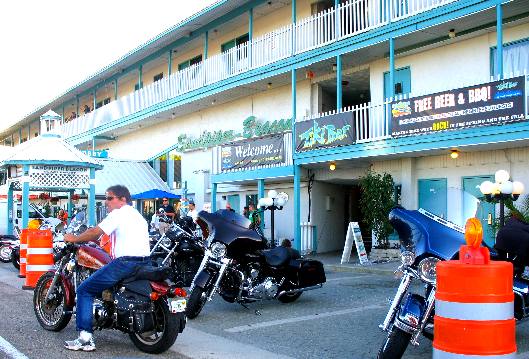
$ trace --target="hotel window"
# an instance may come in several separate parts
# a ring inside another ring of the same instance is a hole
[[[510,74],[522,74],[529,71],[529,39],[525,39],[503,45],[503,74],[506,76],[510,76]],[[491,75],[495,76],[498,75],[497,62],[497,48],[493,47],[491,50]]]
[[[199,55],[195,57],[183,62],[178,65],[178,70],[180,71],[190,66],[201,63],[202,61],[202,55]]]
[[[153,82],[156,82],[162,79],[163,79],[163,73],[160,73],[156,75],[153,78]]]

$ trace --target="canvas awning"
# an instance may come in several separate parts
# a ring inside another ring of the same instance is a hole
[[[138,194],[153,190],[157,190],[174,195],[167,185],[147,162],[129,160],[107,159],[98,159],[103,166],[102,170],[96,172],[96,196],[103,196],[107,188],[111,186],[120,184],[126,186],[129,190],[131,194]],[[152,198],[161,198],[159,197],[149,197]]]
[[[182,197],[179,195],[177,195],[173,193],[160,190],[156,189],[152,189],[141,193],[136,194],[132,194],[132,199],[153,199],[166,197],[167,198],[174,198],[176,199]]]

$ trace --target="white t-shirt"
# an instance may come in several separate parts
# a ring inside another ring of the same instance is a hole
[[[110,237],[111,245],[111,257],[116,258],[124,256],[139,256],[144,257],[150,255],[148,228],[147,222],[137,210],[127,204],[120,208],[110,212],[104,220],[97,225]]]

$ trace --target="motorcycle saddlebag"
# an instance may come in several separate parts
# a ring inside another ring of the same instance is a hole
[[[315,260],[303,259],[296,259],[290,261],[289,266],[294,273],[294,278],[298,277],[297,278],[298,287],[303,288],[321,284],[326,282],[326,278],[323,265],[320,261]]]
[[[149,297],[139,293],[130,290],[127,288],[123,291],[119,291],[114,295],[114,299],[116,302],[116,309],[118,317],[118,326],[123,330],[127,332],[143,333],[155,329],[154,305]]]

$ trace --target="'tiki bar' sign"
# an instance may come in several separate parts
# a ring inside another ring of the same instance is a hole
[[[189,137],[185,134],[179,135],[176,149],[179,151],[184,151],[202,148],[207,148],[227,143],[240,138],[246,138],[259,137],[272,134],[277,134],[291,131],[291,119],[282,119],[278,120],[261,122],[254,116],[250,116],[243,121],[243,127],[242,132],[231,130],[219,130],[211,132],[209,131],[205,131],[197,138]]]
[[[397,137],[431,133],[444,130],[456,130],[471,127],[497,125],[521,121],[525,121],[525,77],[517,77],[512,79],[492,82],[486,84],[447,91],[425,96],[393,101],[391,105],[392,129],[392,136]]]
[[[352,126],[353,121],[352,112],[345,112],[296,123],[296,151],[299,152],[313,150],[319,148],[326,148],[353,144],[355,140],[354,128]]]

